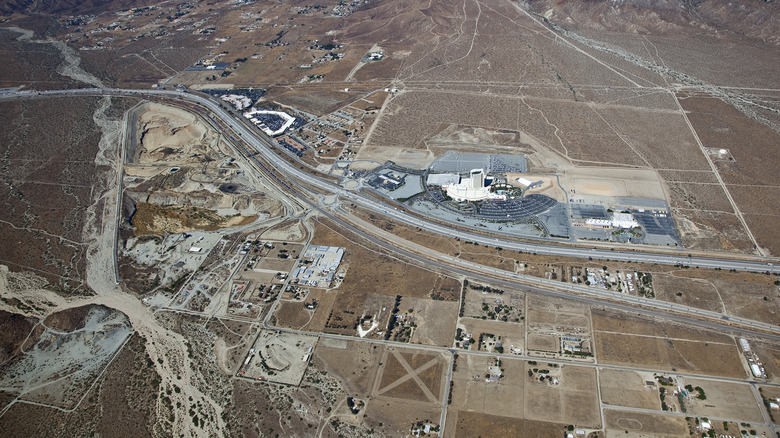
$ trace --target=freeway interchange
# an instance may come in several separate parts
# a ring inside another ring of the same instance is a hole
[[[245,142],[244,156],[259,154],[269,166],[256,162],[281,181],[274,173],[298,185],[315,187],[341,199],[399,222],[430,232],[491,246],[534,254],[630,262],[693,266],[717,269],[775,273],[777,259],[753,257],[721,258],[664,253],[615,251],[611,249],[586,248],[556,243],[538,243],[513,241],[454,228],[419,217],[327,180],[298,169],[272,150],[273,140],[262,132],[246,125],[243,120],[224,107],[222,103],[201,95],[177,90],[151,90],[87,88],[83,89],[11,92],[1,95],[0,99],[14,99],[82,95],[98,95],[133,96],[151,98],[167,98],[184,101],[209,111],[211,116],[236,135],[236,143]],[[329,211],[318,205],[318,200],[309,199],[302,195],[303,190],[296,190],[282,182],[290,191],[298,195],[298,202],[306,204],[371,241],[416,262],[468,276],[475,276],[522,286],[539,292],[575,296],[579,299],[622,307],[642,308],[648,313],[676,314],[705,325],[756,330],[780,339],[780,328],[774,325],[663,301],[632,296],[569,283],[523,275],[468,262],[401,239],[349,215],[338,208]]]
[[[87,89],[73,90],[47,91],[38,94],[44,95],[55,94],[80,94],[162,96],[172,97],[192,102],[208,109],[243,140],[262,155],[264,159],[288,178],[303,183],[325,190],[350,202],[404,223],[429,231],[482,244],[501,247],[505,249],[545,255],[600,259],[616,261],[694,266],[706,268],[734,269],[739,271],[766,272],[774,273],[777,267],[777,258],[720,258],[696,256],[689,256],[681,251],[677,254],[669,254],[646,252],[631,252],[579,247],[560,244],[517,242],[456,229],[424,219],[375,200],[371,198],[300,170],[272,151],[271,147],[272,139],[262,132],[248,127],[242,120],[238,120],[218,102],[200,95],[176,90]]]

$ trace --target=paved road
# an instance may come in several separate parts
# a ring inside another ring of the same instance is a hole
[[[272,151],[273,139],[247,125],[241,118],[237,118],[220,103],[200,95],[171,90],[81,89],[34,92],[24,91],[4,95],[1,99],[19,99],[52,96],[95,95],[125,95],[145,97],[160,97],[183,100],[207,109],[224,127],[228,128],[271,164],[274,169],[264,168],[266,172],[276,178],[275,172],[298,182],[323,189],[348,201],[407,224],[445,235],[513,250],[571,257],[586,257],[616,260],[700,266],[715,268],[754,271],[774,271],[776,265],[771,262],[679,256],[666,254],[636,253],[579,248],[558,245],[515,242],[454,229],[412,215],[297,169],[283,158]],[[522,287],[542,293],[570,298],[572,293],[578,294],[581,301],[604,305],[607,299],[610,307],[650,314],[718,329],[732,329],[735,323],[747,328],[743,331],[759,330],[771,332],[769,337],[776,338],[780,330],[777,326],[741,318],[728,317],[718,313],[661,301],[610,292],[583,286],[516,274],[458,259],[409,242],[403,242],[407,247],[415,246],[412,251],[400,248],[398,239],[393,237],[394,246],[355,226],[355,218],[349,215],[338,218],[300,194],[305,190],[305,185],[295,189],[280,179],[280,183],[300,196],[300,200],[383,247],[426,265],[510,287]],[[618,300],[625,304],[613,303]]]
[[[224,126],[228,127],[261,155],[287,178],[328,191],[356,204],[399,221],[433,232],[482,244],[501,247],[505,249],[538,254],[648,263],[671,264],[759,272],[776,272],[778,265],[778,259],[757,257],[750,259],[744,256],[740,258],[688,257],[681,250],[680,254],[664,254],[645,252],[632,252],[582,248],[552,243],[535,243],[517,242],[456,229],[429,221],[372,199],[356,192],[350,191],[338,185],[300,170],[272,151],[273,140],[263,133],[246,125],[242,118],[237,118],[220,103],[200,95],[177,90],[169,90],[93,89],[54,90],[37,92],[31,91],[19,91],[0,96],[0,99],[10,100],[50,96],[95,95],[115,95],[149,97],[160,97],[184,100],[194,103],[211,111]]]
[[[374,229],[360,234],[376,245],[400,254],[421,264],[507,287],[518,287],[545,295],[571,299],[574,293],[577,300],[596,305],[607,305],[611,308],[641,313],[654,317],[661,317],[717,330],[728,330],[745,334],[756,334],[751,330],[741,330],[733,326],[736,324],[773,333],[770,337],[780,341],[780,327],[774,325],[742,318],[724,315],[720,313],[678,304],[619,293],[593,287],[519,274],[500,269],[482,265],[437,252],[429,248],[407,241],[402,249],[394,235],[364,222],[359,224],[359,219],[349,216],[350,223],[327,212],[321,213],[345,226],[355,229],[356,221],[358,228],[367,227]]]

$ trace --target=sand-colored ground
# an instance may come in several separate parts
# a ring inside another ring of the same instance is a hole
[[[172,106],[153,103],[147,103],[137,110],[139,131],[138,136],[139,144],[135,155],[139,164],[160,164],[166,162],[181,164],[200,161],[199,156],[206,153],[208,149],[215,145],[217,138],[216,133],[202,122],[201,118],[192,113]]]
[[[607,432],[607,437],[612,437],[623,436],[628,437],[673,436],[677,437],[682,436],[687,436],[688,429],[685,421],[683,417],[673,417],[671,416],[612,410],[606,409],[604,414]]]
[[[634,371],[605,369],[599,371],[599,378],[602,401],[605,404],[609,405],[659,410],[661,409],[660,399],[658,394],[657,385],[647,385],[646,382],[655,380],[650,376],[644,376]]]
[[[667,199],[660,179],[656,171],[644,169],[600,168],[570,167],[560,176],[561,184],[575,196],[634,197],[660,199]]]
[[[307,230],[300,221],[294,221],[282,223],[277,226],[264,231],[261,235],[262,238],[268,240],[275,240],[289,242],[302,242],[307,238],[309,234]]]
[[[686,378],[684,383],[696,387],[700,387],[705,391],[706,400],[701,400],[692,397],[688,402],[688,411],[695,415],[737,419],[749,422],[756,422],[761,423],[763,419],[760,407],[749,385],[747,384],[711,381],[703,379]]]
[[[136,234],[157,233],[177,233],[193,230],[211,230],[245,225],[259,218],[266,219],[277,215],[282,211],[279,201],[267,195],[267,187],[241,162],[236,161],[232,150],[225,141],[219,141],[217,132],[195,113],[173,106],[156,103],[145,103],[132,109],[128,114],[127,162],[124,167],[126,173],[125,192],[136,204],[137,212],[132,219]]]
[[[558,184],[556,176],[552,175],[521,173],[507,173],[506,175],[508,183],[515,186],[524,187],[516,180],[519,178],[524,178],[534,182],[541,181],[541,185],[530,189],[525,192],[527,194],[540,194],[548,196],[560,202],[566,202],[566,194]]]
[[[387,161],[392,161],[401,166],[416,169],[423,169],[433,162],[435,158],[434,154],[429,151],[380,146],[365,146],[361,148],[356,156],[356,161],[365,160],[383,163]]]

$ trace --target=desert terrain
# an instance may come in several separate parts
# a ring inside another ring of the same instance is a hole
[[[0,243],[0,436],[488,437],[780,436],[780,282],[777,271],[780,120],[780,7],[776,1],[515,1],[240,0],[145,2],[32,2],[10,0],[0,8]],[[456,201],[432,175],[449,184],[477,183],[468,170],[484,165],[491,197]],[[498,207],[516,198],[549,203],[520,217]],[[433,172],[446,155],[454,168]],[[545,253],[547,247],[592,251]]]

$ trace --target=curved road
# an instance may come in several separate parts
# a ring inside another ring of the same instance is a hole
[[[224,125],[229,127],[244,141],[259,152],[265,159],[289,178],[326,190],[351,202],[394,219],[425,230],[486,245],[499,246],[505,249],[555,256],[588,258],[629,262],[654,263],[672,265],[676,264],[708,268],[730,269],[757,272],[776,272],[778,259],[755,257],[751,260],[744,256],[738,258],[718,257],[688,257],[684,254],[666,254],[647,252],[630,252],[576,247],[546,243],[527,243],[488,237],[484,235],[456,229],[429,221],[382,203],[356,192],[350,191],[329,181],[301,171],[271,150],[272,139],[263,133],[249,127],[225,109],[220,103],[199,95],[176,90],[92,89],[82,89],[39,91],[20,91],[4,94],[0,98],[8,100],[50,96],[87,95],[110,95],[152,97],[169,97],[188,101],[209,109]]]
[[[93,95],[109,95],[174,98],[194,103],[209,110],[222,124],[230,129],[287,178],[326,190],[348,201],[398,221],[436,233],[506,249],[539,254],[648,263],[673,264],[759,272],[775,272],[776,263],[750,260],[701,257],[687,257],[680,255],[617,251],[548,244],[515,242],[455,229],[423,219],[299,170],[271,150],[273,139],[247,125],[224,108],[222,104],[203,96],[176,90],[92,89],[13,92],[3,95],[0,99],[19,99],[52,96]],[[638,311],[634,306],[639,306],[647,313],[670,312],[687,321],[698,320],[701,325],[708,325],[712,328],[733,328],[734,324],[749,328],[779,334],[778,326],[741,318],[725,316],[719,313],[657,300],[647,299],[569,283],[526,276],[462,260],[406,241],[406,250],[392,244],[399,240],[386,232],[382,239],[375,237],[383,231],[373,226],[370,231],[359,230],[362,235],[377,244],[419,262],[465,275],[486,278],[511,286],[521,285],[538,291],[563,296],[579,295],[579,299],[604,304],[607,299],[612,307],[616,299],[626,304],[616,306]],[[337,218],[311,202],[313,208],[319,209],[329,217],[353,229],[370,228],[368,224],[347,215]]]

